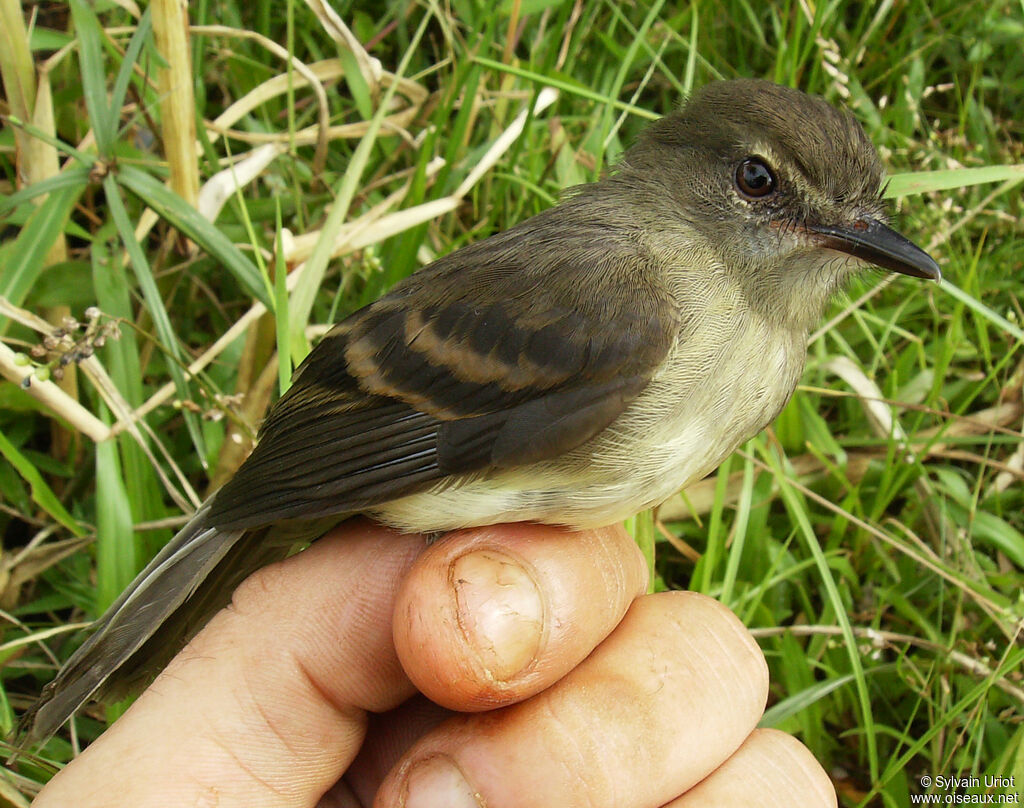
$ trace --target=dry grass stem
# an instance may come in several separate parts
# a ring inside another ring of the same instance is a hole
[[[153,32],[157,48],[168,65],[158,69],[157,78],[160,97],[162,136],[166,158],[170,171],[169,187],[190,205],[195,205],[199,188],[198,165],[198,151],[196,141],[195,102],[192,80],[192,66],[189,33],[188,6],[184,0],[152,0]]]
[[[359,67],[365,81],[375,95],[381,90],[380,85],[384,72],[380,61],[369,54],[330,4],[321,0],[306,0],[307,4],[317,17],[326,32],[337,43],[350,51]]]
[[[313,172],[318,175],[323,169],[326,160],[329,138],[329,107],[325,89],[314,73],[300,60],[292,55],[278,43],[269,38],[254,32],[216,25],[209,26],[193,26],[193,33],[214,36],[241,38],[255,42],[279,59],[290,64],[297,74],[304,78],[316,97],[318,108],[318,125],[312,129],[314,135],[313,139],[304,142],[317,143],[313,163]],[[223,127],[208,123],[207,128],[216,133],[224,134]],[[284,139],[289,140],[293,135],[286,133]],[[246,110],[239,113],[240,118],[250,110]]]
[[[16,353],[4,343],[0,341],[0,374],[10,381],[23,387],[33,397],[59,418],[63,419],[74,429],[96,442],[107,440],[111,435],[111,429],[52,381],[34,378],[34,368],[30,365],[23,365],[18,362]]]

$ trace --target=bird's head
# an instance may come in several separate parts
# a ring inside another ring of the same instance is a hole
[[[658,193],[670,200],[663,226],[695,234],[705,254],[712,256],[712,272],[723,272],[743,288],[752,305],[793,328],[805,328],[818,319],[830,294],[858,269],[873,265],[919,278],[940,279],[940,268],[929,255],[888,226],[882,198],[883,170],[875,148],[853,116],[802,92],[759,79],[712,82],[694,94],[681,109],[650,126],[625,156],[618,173],[621,181],[654,182]]]

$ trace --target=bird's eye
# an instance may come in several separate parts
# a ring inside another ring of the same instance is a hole
[[[738,189],[743,195],[749,198],[762,198],[774,192],[776,188],[776,179],[770,167],[761,159],[756,157],[747,157],[737,167],[735,175],[735,182]]]

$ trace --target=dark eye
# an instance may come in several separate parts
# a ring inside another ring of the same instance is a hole
[[[776,187],[776,179],[770,168],[761,158],[750,157],[743,160],[736,169],[735,180],[736,186],[743,195],[749,198],[761,198],[773,193]]]

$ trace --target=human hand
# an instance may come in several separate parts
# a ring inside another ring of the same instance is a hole
[[[613,806],[617,808],[764,805],[835,806],[835,793],[825,773],[804,747],[783,732],[754,730],[765,703],[768,673],[760,650],[736,618],[717,602],[688,592],[642,596],[648,573],[634,544],[619,527],[578,533],[525,523],[460,531],[425,549],[423,540],[359,520],[345,524],[290,560],[262,569],[240,587],[233,600],[166,669],[125,715],[50,782],[34,802],[35,808],[192,805],[351,808],[355,806]],[[417,689],[455,711],[454,715],[417,694]]]

